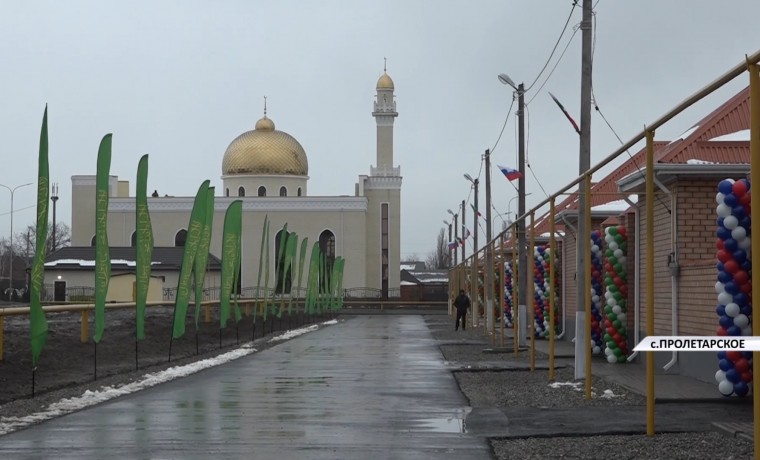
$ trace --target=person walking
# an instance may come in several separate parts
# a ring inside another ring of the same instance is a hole
[[[463,330],[466,330],[466,318],[467,310],[470,308],[471,304],[469,297],[466,295],[464,290],[460,290],[459,294],[454,301],[454,306],[456,307],[457,313],[455,327],[455,331],[459,329],[460,320],[461,318],[461,325]]]

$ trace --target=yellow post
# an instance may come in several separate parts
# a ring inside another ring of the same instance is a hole
[[[548,375],[549,381],[554,381],[555,337],[555,271],[556,267],[555,264],[557,253],[557,248],[555,234],[555,196],[550,197],[550,211],[549,215],[550,223],[550,257],[549,266],[550,274],[549,283],[550,287],[549,304],[549,368]]]
[[[500,263],[499,267],[500,279],[500,294],[499,298],[500,326],[500,347],[505,347],[505,319],[504,315],[505,295],[505,259],[504,255],[505,235],[503,231],[500,235],[500,241],[499,248],[500,246],[499,257]]]
[[[647,310],[646,325],[646,336],[654,335],[654,246],[654,158],[654,131],[646,130],[646,189],[645,193],[646,199],[646,235],[645,239],[646,257],[645,271],[646,275],[646,306]],[[655,430],[654,423],[655,407],[654,364],[654,355],[651,351],[646,353],[646,402],[647,436],[653,437]]]
[[[755,203],[760,203],[760,75],[759,71],[760,67],[756,64],[750,64],[749,68],[750,80],[750,136],[751,168],[750,177],[751,181],[750,198],[756,200]],[[754,427],[753,432],[755,459],[760,460],[760,379],[753,379],[753,413]],[[751,248],[752,254],[760,254],[760,238],[754,238],[751,242]],[[760,286],[760,270],[752,270],[752,286]],[[752,321],[752,336],[760,336],[760,321]],[[760,363],[760,353],[756,351],[753,354],[753,363]]]
[[[534,256],[535,246],[534,210],[531,210],[530,215],[531,220],[530,225],[530,240],[527,253],[527,285],[526,308],[528,312],[526,319],[530,324],[529,330],[530,338],[530,369],[532,373],[535,369],[535,336],[536,332],[535,327],[535,303],[534,299],[535,289],[534,273],[535,269],[535,260]]]
[[[81,311],[80,339],[81,343],[87,343],[89,338],[88,328],[89,314],[89,310],[85,310],[87,309]]]
[[[245,315],[246,317],[250,317],[251,316],[251,312],[250,303],[246,303],[245,306]]]
[[[487,302],[488,297],[487,292],[489,288],[487,284],[488,277],[486,273],[489,268],[489,263],[490,263],[488,255],[489,251],[488,246],[489,242],[484,246],[483,269],[483,277],[482,275],[483,283],[483,336],[487,336],[488,332],[488,320],[487,322],[488,314],[487,309],[489,306]],[[493,309],[493,304],[489,307]]]
[[[517,270],[518,266],[517,259],[517,248],[516,223],[513,223],[512,228],[512,267],[513,271],[512,282],[512,290],[513,294],[512,298],[513,330],[514,353],[515,357],[518,357],[519,351],[519,336],[518,338],[519,330],[518,324],[519,316],[519,288],[518,277],[519,275]]]
[[[587,342],[585,345],[586,356],[585,369],[585,400],[591,400],[591,381],[592,377],[591,354],[591,301],[590,299],[591,261],[590,249],[584,256],[587,285],[582,287],[587,292],[585,309],[586,313],[586,338]],[[585,213],[586,229],[589,233],[585,235],[578,235],[579,238],[585,238],[590,242],[591,222],[591,174],[586,174],[584,179],[585,181]]]
[[[491,323],[491,342],[495,347],[496,341],[496,330],[495,325],[497,314],[498,303],[500,298],[494,291],[494,287],[495,267],[496,239],[494,238],[492,243],[490,243],[490,255],[491,253],[489,268],[490,271],[488,279],[492,279],[488,286],[493,302],[491,306],[493,311],[492,314],[493,321]]]
[[[3,353],[4,333],[4,316],[0,316],[0,362],[4,361],[3,360]]]

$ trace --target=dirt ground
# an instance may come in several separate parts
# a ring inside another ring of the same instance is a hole
[[[106,310],[104,335],[97,347],[92,339],[94,312],[89,313],[89,339],[87,343],[80,342],[80,313],[47,313],[48,336],[34,375],[34,392],[37,397],[53,391],[90,382],[105,380],[112,376],[136,372],[147,373],[167,366],[171,349],[171,363],[179,364],[222,352],[253,339],[298,327],[318,319],[301,314],[277,318],[270,315],[265,322],[261,316],[255,317],[255,330],[253,316],[244,316],[236,327],[234,319],[229,321],[226,328],[220,332],[218,309],[212,309],[210,322],[205,324],[203,311],[200,318],[197,342],[194,322],[194,307],[191,303],[188,312],[185,335],[179,339],[171,341],[174,306],[159,306],[146,308],[145,339],[135,343],[135,314],[133,309]],[[5,318],[3,359],[0,363],[0,405],[22,398],[31,398],[33,378],[28,316],[14,316]]]

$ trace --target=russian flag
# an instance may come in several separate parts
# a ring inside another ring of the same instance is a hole
[[[456,248],[457,248],[458,244],[459,243],[455,241],[453,242],[448,242],[448,249],[452,250]]]
[[[512,168],[500,165],[497,165],[497,166],[508,180],[511,181],[518,179],[522,177],[523,177],[522,173]]]

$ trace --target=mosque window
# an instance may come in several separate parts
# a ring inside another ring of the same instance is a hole
[[[130,243],[131,247],[136,247],[136,237],[137,233],[138,232],[134,231],[131,236],[131,241]]]
[[[91,246],[94,247],[96,246],[96,235],[93,235],[92,239],[91,240]]]
[[[302,196],[302,191],[301,187],[298,187],[297,192],[297,196]]]
[[[275,260],[276,283],[275,292],[281,294],[286,293],[290,293],[292,288],[292,260],[289,264],[285,264],[286,254],[285,247],[286,249],[289,238],[296,238],[295,233],[285,233],[283,236],[283,230],[280,230],[275,237],[275,250],[276,262]]]
[[[245,197],[245,188],[241,186],[238,190],[238,196],[241,197]]]
[[[381,254],[382,260],[381,264],[382,284],[382,294],[383,298],[388,298],[389,278],[388,273],[389,267],[388,263],[389,249],[389,208],[387,203],[383,203],[381,206]]]
[[[184,229],[180,229],[175,235],[175,247],[184,247],[187,239],[187,231]]]
[[[230,195],[230,193],[229,188],[226,188],[226,194],[225,196],[229,197]]]
[[[336,242],[335,235],[329,230],[325,230],[320,234],[319,241],[319,246],[322,253],[325,257],[325,267],[320,266],[319,272],[319,280],[320,292],[328,292],[331,281],[332,270],[335,259],[335,252]]]
[[[258,189],[258,196],[261,197],[266,197],[267,195],[266,191],[266,187],[262,186],[261,185]]]
[[[283,185],[280,189],[279,195],[282,197],[287,196],[287,188],[284,186]]]

